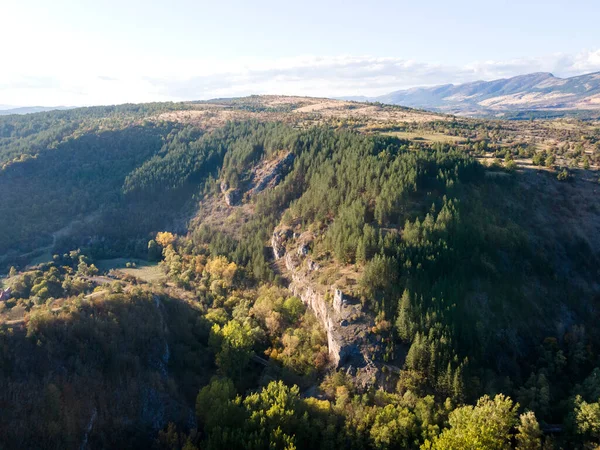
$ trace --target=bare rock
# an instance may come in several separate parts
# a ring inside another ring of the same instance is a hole
[[[10,287],[5,290],[0,289],[0,300],[7,300],[11,298],[11,289]]]
[[[254,185],[250,190],[251,195],[257,194],[268,187],[275,187],[289,171],[295,158],[293,154],[290,152],[272,164],[261,167],[254,172]]]
[[[229,189],[229,184],[227,181],[223,180],[220,184],[220,189],[223,194],[225,194]]]
[[[241,198],[241,192],[237,189],[228,189],[224,194],[225,201],[228,206],[234,206],[238,204]]]
[[[299,246],[297,250],[297,254],[300,256],[304,256],[308,255],[309,249],[307,244],[303,244]]]
[[[360,303],[354,301],[338,289],[326,288],[315,283],[308,275],[319,269],[319,265],[306,256],[312,240],[310,234],[295,236],[291,228],[279,228],[274,231],[271,242],[275,259],[284,259],[285,266],[290,282],[289,288],[292,293],[301,299],[306,306],[312,311],[325,330],[327,339],[330,360],[336,368],[345,368],[351,365],[356,369],[360,369],[362,384],[367,386],[373,378],[373,374],[378,370],[370,360],[378,350],[372,351],[378,345],[375,338],[370,331],[374,324],[372,317],[363,313]],[[295,245],[294,251],[291,251],[291,245]],[[306,265],[301,262],[306,259]]]
[[[349,307],[341,314],[336,311],[326,299],[325,295],[314,287],[307,278],[296,269],[294,265],[290,263],[290,270],[292,281],[289,287],[292,292],[302,300],[304,304],[311,309],[326,331],[330,359],[336,368],[343,367],[350,363],[358,367],[363,367],[368,364],[365,359],[366,348],[370,346],[369,337],[369,330],[373,323],[367,316],[364,320],[356,322],[349,320],[350,316],[361,313]],[[286,260],[295,258],[295,255],[287,254]]]
[[[271,241],[271,246],[273,249],[274,258],[277,260],[283,257],[286,253],[286,249],[285,245],[291,234],[291,230],[287,229],[274,230]]]
[[[333,304],[333,308],[338,314],[342,312],[343,307],[345,306],[347,302],[342,291],[339,289],[335,289],[334,292]]]
[[[307,268],[308,272],[312,272],[317,270],[320,268],[319,264],[314,261],[311,259],[307,259]]]

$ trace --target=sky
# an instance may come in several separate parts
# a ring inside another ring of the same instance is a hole
[[[494,79],[541,71],[564,77],[600,71],[600,0],[430,0],[340,1],[160,0],[0,0],[0,105],[27,106],[79,106],[133,102],[196,100],[257,94],[280,94],[336,97],[347,96],[375,96],[411,87]]]

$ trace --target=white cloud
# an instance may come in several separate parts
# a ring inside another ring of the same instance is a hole
[[[108,53],[96,48],[87,48],[74,42],[68,50],[69,57],[58,58],[54,55],[41,58],[20,60],[18,64],[10,64],[10,50],[6,59],[9,63],[0,74],[0,103],[18,105],[83,105],[174,100],[187,100],[255,94],[280,94],[326,96],[362,95],[372,96],[410,87],[493,79],[540,71],[551,72],[558,76],[571,76],[600,70],[600,49],[584,51],[578,54],[555,54],[541,57],[503,61],[481,61],[462,66],[433,64],[392,57],[346,56],[323,57],[305,56],[271,60],[240,59],[236,61],[226,61],[141,57],[136,55]]]

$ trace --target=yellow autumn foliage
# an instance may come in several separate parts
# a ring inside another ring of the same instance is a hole
[[[218,257],[209,258],[206,264],[205,269],[211,277],[217,279],[222,280],[226,283],[228,287],[231,286],[236,273],[238,268],[234,262],[230,262],[223,256],[216,256]]]
[[[173,244],[176,239],[176,235],[170,232],[158,232],[155,241],[164,248],[168,247],[168,246]]]

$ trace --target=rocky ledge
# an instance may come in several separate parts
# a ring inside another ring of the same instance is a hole
[[[292,293],[297,296],[311,309],[326,331],[330,358],[336,368],[342,368],[352,371],[361,370],[364,375],[377,370],[371,361],[372,352],[368,349],[373,347],[370,331],[374,324],[372,318],[368,315],[363,313],[361,304],[335,287],[324,287],[310,280],[311,272],[318,271],[319,267],[308,255],[308,244],[296,238],[290,229],[278,229],[273,234],[271,242],[275,259],[284,259],[287,275],[290,280],[289,288]],[[298,247],[295,251],[288,251],[294,244]]]
[[[240,186],[235,188],[231,187],[227,181],[222,180],[220,184],[220,188],[227,206],[238,206],[244,199],[246,200],[268,188],[273,188],[282,181],[285,176],[291,170],[295,157],[291,152],[286,152],[281,154],[277,157],[268,161],[262,161],[254,167],[252,169],[249,175],[249,180],[245,182]]]

